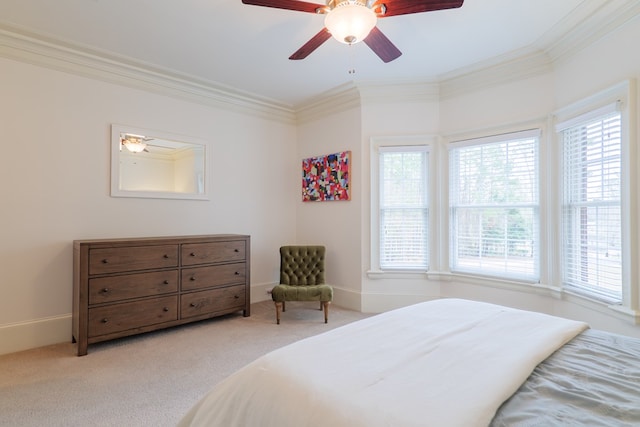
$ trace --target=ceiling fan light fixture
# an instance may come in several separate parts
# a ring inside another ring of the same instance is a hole
[[[325,26],[334,38],[340,42],[346,44],[353,44],[364,40],[372,29],[376,26],[377,21],[377,17],[374,11],[357,0],[345,0],[328,12],[325,18]]]
[[[126,134],[122,140],[122,144],[131,152],[135,153],[139,153],[145,150],[147,144],[143,142],[145,137],[144,136],[132,135]]]

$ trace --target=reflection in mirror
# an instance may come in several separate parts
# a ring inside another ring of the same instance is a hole
[[[208,199],[206,191],[206,170],[207,160],[205,144],[188,137],[172,135],[155,131],[116,125],[112,125],[112,165],[111,196],[123,197],[175,198],[180,199]]]

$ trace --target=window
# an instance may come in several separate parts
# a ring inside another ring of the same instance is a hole
[[[538,175],[539,129],[451,143],[449,156],[450,166],[449,198],[450,204],[450,267],[452,271],[463,272],[531,281],[539,281],[539,192]]]
[[[622,240],[621,197],[622,166],[621,115],[613,105],[586,116],[580,117],[568,123],[558,125],[563,146],[563,175],[562,232],[563,284],[566,288],[609,303],[619,303],[622,299]]]
[[[428,246],[428,208],[427,185],[428,152],[426,145],[414,146],[387,146],[378,148],[379,160],[379,265],[381,270],[406,269],[415,269],[426,270],[428,266],[429,251]]]

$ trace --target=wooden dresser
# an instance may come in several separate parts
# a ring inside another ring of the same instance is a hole
[[[160,329],[205,319],[242,310],[245,317],[250,316],[250,237],[245,235],[200,235],[190,236],[122,239],[74,240],[73,299],[73,341],[78,344],[77,356],[86,355],[89,344]]]

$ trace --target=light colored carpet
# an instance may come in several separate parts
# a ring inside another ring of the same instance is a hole
[[[0,426],[164,426],[174,426],[186,412],[215,384],[248,363],[273,350],[293,342],[370,316],[331,305],[328,325],[324,323],[318,303],[289,303],[279,326],[275,324],[275,311],[271,300],[251,305],[251,317],[245,318],[239,313],[193,324],[89,346],[88,356],[79,357],[75,356],[75,346],[68,342],[0,357]]]

